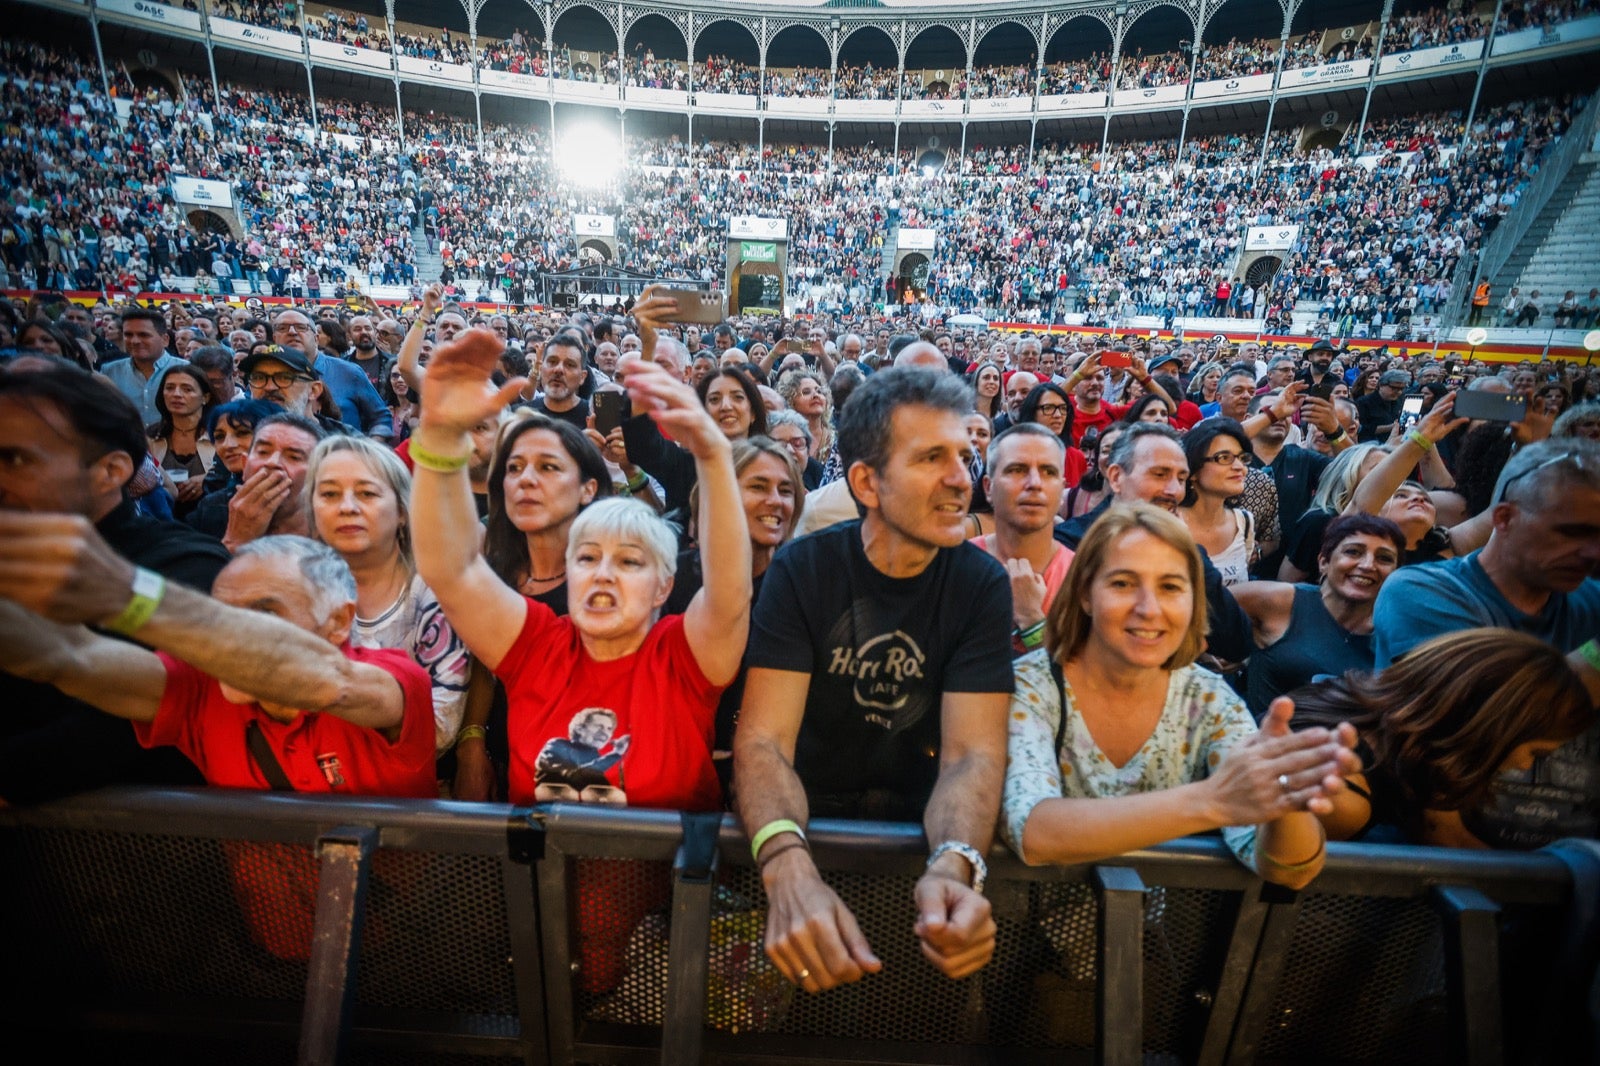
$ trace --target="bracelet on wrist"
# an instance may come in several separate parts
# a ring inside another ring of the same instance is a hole
[[[1028,627],[1015,629],[1014,634],[1020,644],[1027,650],[1031,651],[1043,646],[1045,622],[1042,620]]]
[[[130,590],[131,599],[117,615],[101,624],[101,628],[129,637],[148,622],[155,613],[164,597],[166,583],[163,576],[155,572],[141,567],[136,569]]]
[[[461,728],[456,737],[457,744],[473,739],[486,740],[488,732],[485,726],[479,725],[466,725]]]
[[[782,844],[770,850],[761,858],[757,860],[757,870],[763,870],[778,856],[786,852],[798,849],[810,850],[806,840],[802,839]]]
[[[1434,442],[1424,434],[1417,430],[1413,429],[1406,434],[1406,440],[1422,449],[1425,453],[1434,449]]]
[[[470,460],[470,453],[459,456],[450,456],[432,452],[418,445],[413,437],[409,451],[410,456],[417,467],[437,473],[454,473],[466,468]]]
[[[786,833],[794,833],[803,845],[806,841],[806,835],[802,827],[796,822],[790,819],[775,819],[762,826],[751,839],[751,858],[759,863],[762,848],[776,836]]]
[[[1344,439],[1346,435],[1346,431],[1343,425],[1339,424],[1333,432],[1324,434],[1326,440],[1331,443]]]
[[[1578,648],[1578,654],[1590,668],[1600,672],[1600,638],[1590,640]]]
[[[646,475],[641,471],[637,471],[634,475],[627,480],[625,484],[627,489],[631,493],[636,493],[644,490],[648,483]]]

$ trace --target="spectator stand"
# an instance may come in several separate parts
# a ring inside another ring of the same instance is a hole
[[[886,968],[856,985],[815,996],[794,993],[764,960],[762,892],[743,834],[730,819],[600,807],[511,807],[194,791],[109,790],[38,807],[0,810],[0,850],[8,864],[8,1021],[18,1038],[40,1033],[64,1049],[148,1049],[170,1061],[282,1062],[297,1042],[301,1061],[682,1063],[729,1060],[780,1062],[1354,1062],[1469,1063],[1576,1061],[1594,1028],[1586,998],[1595,978],[1600,847],[1568,841],[1532,854],[1333,844],[1324,873],[1298,896],[1261,885],[1214,840],[1191,838],[1081,868],[1034,869],[996,852],[988,892],[999,928],[997,956],[978,978],[948,983],[916,954],[911,891],[926,849],[917,825],[815,822],[811,840],[825,877],[856,914]],[[284,945],[311,941],[310,958],[294,959]]]

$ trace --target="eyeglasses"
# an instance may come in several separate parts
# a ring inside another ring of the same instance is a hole
[[[1519,480],[1554,465],[1569,461],[1573,463],[1579,471],[1588,470],[1582,453],[1569,452],[1553,456],[1507,479],[1500,487],[1494,498],[1494,502],[1503,502],[1512,485]]]
[[[284,323],[278,323],[273,326],[273,333],[309,333],[313,332],[315,327],[308,324]]]
[[[247,377],[247,383],[253,388],[264,388],[269,382],[280,389],[289,389],[297,382],[314,380],[309,376],[290,371],[271,373],[252,371]]]
[[[1224,451],[1205,457],[1203,461],[1220,466],[1230,466],[1236,463],[1244,463],[1247,458],[1245,453],[1228,452]]]
[[[1067,409],[1067,405],[1055,403],[1057,404],[1040,404],[1036,409],[1038,414],[1043,415],[1061,415],[1066,413]]]

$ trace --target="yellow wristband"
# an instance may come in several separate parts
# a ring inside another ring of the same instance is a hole
[[[482,739],[486,740],[488,734],[486,727],[479,725],[468,725],[461,728],[457,735],[457,743],[473,739]]]
[[[415,465],[429,471],[441,473],[453,473],[466,468],[470,460],[470,453],[458,457],[439,455],[418,446],[413,439],[409,453]]]
[[[159,574],[144,568],[137,568],[131,587],[131,599],[118,615],[102,624],[102,628],[127,636],[134,633],[151,619],[162,601],[165,589],[165,579]]]
[[[789,819],[778,819],[770,822],[760,828],[752,838],[752,858],[758,861],[762,847],[774,837],[784,833],[793,833],[799,836],[802,843],[806,841],[805,833],[799,824]]]

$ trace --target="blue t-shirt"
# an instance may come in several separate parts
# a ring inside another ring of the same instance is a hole
[[[323,353],[317,357],[314,367],[340,410],[341,419],[352,432],[386,438],[393,433],[388,410],[364,371],[355,363]]]
[[[1554,593],[1539,614],[1526,614],[1509,603],[1481,566],[1476,551],[1467,556],[1399,569],[1383,584],[1375,609],[1373,644],[1376,668],[1382,669],[1413,647],[1433,637],[1476,627],[1504,628],[1535,636],[1566,654],[1600,632],[1600,582],[1591,577],[1572,593]]]

